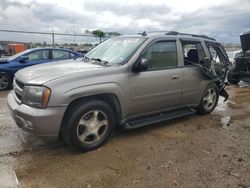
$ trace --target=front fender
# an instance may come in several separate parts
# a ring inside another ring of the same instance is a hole
[[[60,104],[60,106],[67,106],[73,101],[77,99],[91,96],[101,94],[114,94],[118,99],[120,103],[122,113],[126,113],[127,109],[126,106],[129,102],[128,94],[117,84],[115,83],[103,83],[101,84],[96,84],[84,86],[72,89],[64,93],[59,97],[55,95],[54,97],[53,94],[52,94],[49,106],[59,106],[56,104]]]

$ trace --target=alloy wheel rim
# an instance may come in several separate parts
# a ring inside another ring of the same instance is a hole
[[[2,90],[7,88],[8,86],[9,80],[7,76],[8,75],[0,75],[0,89]]]
[[[99,110],[94,110],[86,113],[81,117],[77,127],[77,136],[80,141],[84,144],[92,144],[97,142],[104,136],[107,131],[108,127],[108,120],[107,115],[103,112]]]
[[[216,102],[217,98],[216,90],[213,88],[209,88],[206,92],[203,99],[203,104],[204,108],[208,111],[211,110],[214,106]]]

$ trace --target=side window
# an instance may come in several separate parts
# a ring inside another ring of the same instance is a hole
[[[147,70],[153,70],[170,68],[179,66],[178,65],[177,52],[176,42],[174,41],[161,41],[153,44],[142,53],[141,57],[145,59],[148,59],[149,65],[149,69]]]
[[[35,61],[44,60],[48,60],[49,58],[49,50],[37,50],[39,51],[32,52],[29,54],[28,55],[29,61]]]
[[[201,60],[203,60],[206,56],[205,52],[200,42],[183,42],[182,45],[183,49],[184,61],[184,65],[188,65],[199,64]]]
[[[70,53],[66,51],[60,50],[54,50],[52,51],[53,57],[53,59],[69,59],[70,57]]]

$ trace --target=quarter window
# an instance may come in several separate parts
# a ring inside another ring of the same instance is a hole
[[[76,56],[76,54],[72,53],[70,53],[71,58],[75,58]]]
[[[147,70],[151,70],[164,69],[178,66],[177,51],[176,42],[174,41],[161,41],[153,44],[143,52],[141,57],[145,59],[148,59],[149,65],[149,69]]]

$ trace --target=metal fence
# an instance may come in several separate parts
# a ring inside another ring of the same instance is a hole
[[[5,33],[21,34],[32,35],[37,35],[49,37],[51,42],[52,46],[55,46],[57,42],[58,43],[63,43],[63,41],[72,41],[69,43],[77,43],[81,42],[90,43],[99,43],[108,38],[110,37],[99,37],[89,34],[68,33],[64,33],[54,32],[53,30],[50,32],[44,32],[30,31],[14,30],[4,29],[0,29],[0,32]],[[40,42],[44,42],[46,40],[44,40]],[[0,38],[0,40],[3,40],[1,37]],[[62,37],[67,37],[67,39],[65,38]],[[29,41],[32,42],[34,41]],[[24,42],[23,40],[22,42]]]

